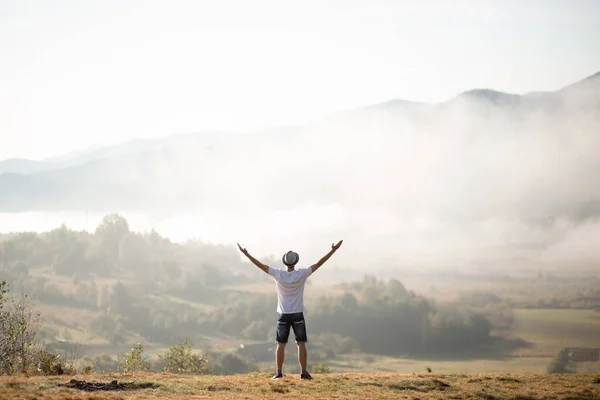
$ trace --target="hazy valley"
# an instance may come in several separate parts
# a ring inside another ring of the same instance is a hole
[[[298,251],[304,266],[316,261],[335,240],[344,239],[344,248],[310,280],[306,293],[311,336],[311,365],[325,365],[333,371],[423,371],[427,366],[441,372],[544,372],[564,347],[597,347],[600,334],[600,187],[595,176],[600,167],[600,75],[595,75],[555,92],[514,95],[488,90],[471,90],[438,105],[396,100],[339,114],[307,125],[246,134],[220,133],[181,134],[155,140],[139,140],[42,161],[10,160],[0,161],[0,279],[9,282],[11,291],[29,293],[44,321],[39,337],[50,349],[66,346],[100,371],[116,369],[117,355],[130,351],[132,343],[142,342],[150,358],[190,336],[196,348],[209,353],[221,373],[268,370],[272,363],[275,299],[271,280],[257,268],[242,261],[234,242],[241,242],[265,262],[281,268],[280,255],[291,248]],[[577,371],[598,371],[598,362],[572,364]]]

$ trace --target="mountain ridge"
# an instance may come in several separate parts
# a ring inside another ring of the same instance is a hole
[[[286,207],[326,196],[333,191],[346,198],[355,196],[354,188],[361,183],[347,184],[333,183],[315,171],[325,171],[330,161],[362,177],[364,186],[375,185],[375,181],[367,177],[368,173],[378,174],[384,159],[390,165],[395,165],[393,150],[397,145],[399,150],[410,146],[409,135],[429,136],[448,131],[496,131],[508,121],[510,130],[529,129],[524,123],[530,115],[535,117],[543,130],[553,127],[560,118],[572,119],[571,112],[597,114],[600,110],[600,72],[554,92],[519,95],[487,89],[472,89],[442,103],[430,104],[397,99],[341,113],[310,124],[281,130],[273,129],[248,135],[213,131],[170,135],[158,138],[138,139],[44,162],[30,162],[26,160],[8,160],[0,163],[0,212],[12,212],[71,209],[85,204],[91,209],[130,209],[220,206],[224,198],[231,202],[238,196],[238,174],[250,175],[246,178],[247,190],[271,190],[295,178],[298,182],[298,193],[293,200],[275,191],[266,200],[275,207],[286,203]],[[392,174],[395,169],[386,169],[385,174]],[[307,170],[307,161],[315,172]]]
[[[341,111],[340,116],[355,112],[375,110],[397,111],[402,108],[407,113],[419,109],[423,109],[427,107],[444,105],[462,98],[480,98],[496,104],[513,104],[521,102],[526,98],[538,100],[545,97],[554,95],[590,82],[598,83],[600,89],[600,71],[553,91],[536,91],[519,94],[505,92],[490,88],[475,88],[466,90],[447,100],[436,103],[431,103],[394,98],[362,107]],[[150,145],[171,139],[190,138],[195,138],[206,135],[236,135],[231,132],[206,131],[191,133],[178,133],[152,138],[136,138],[111,145],[93,145],[81,150],[36,161],[25,158],[12,158],[0,160],[0,175],[6,172],[23,173],[37,172],[41,169],[44,169],[44,165],[53,164],[59,166],[69,165],[69,160],[77,159],[88,154],[94,154],[94,158],[98,157],[98,153],[109,152],[118,148],[122,149],[135,144]],[[281,130],[287,127],[282,126],[269,129],[264,132],[271,132]],[[292,127],[297,130],[297,126]]]

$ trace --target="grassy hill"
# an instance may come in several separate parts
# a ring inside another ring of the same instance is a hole
[[[475,399],[498,400],[502,399],[521,400],[548,399],[600,399],[600,377],[590,375],[486,374],[411,374],[373,373],[314,374],[314,381],[300,381],[298,375],[288,375],[281,381],[270,381],[268,373],[228,376],[191,376],[137,373],[135,374],[83,375],[72,377],[0,377],[0,398],[5,399],[132,399],[202,398],[219,399],[269,399],[273,398],[316,399],[382,398],[389,399]],[[94,387],[91,383],[105,383],[104,390],[91,391]],[[109,384],[116,379],[116,384]]]

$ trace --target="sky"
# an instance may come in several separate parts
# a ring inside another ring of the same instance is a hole
[[[471,1],[251,1],[160,1],[0,0],[0,159],[23,158],[38,160],[95,146],[112,144],[132,139],[208,130],[252,132],[275,126],[306,123],[345,109],[364,106],[398,98],[415,101],[441,102],[471,88],[490,88],[515,93],[555,90],[599,71],[600,2],[591,0]]]

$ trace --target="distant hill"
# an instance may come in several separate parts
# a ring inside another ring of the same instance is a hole
[[[28,174],[38,172],[44,168],[44,163],[25,159],[9,159],[0,161],[0,174],[9,173],[15,173]]]
[[[465,98],[474,101],[488,102],[498,106],[513,105],[513,106],[518,105],[522,102],[522,98],[520,95],[501,92],[490,89],[474,89],[463,93],[458,97]]]
[[[371,177],[408,173],[398,164],[400,155],[419,137],[435,135],[462,135],[469,132],[524,131],[544,129],[550,130],[584,113],[596,115],[587,126],[600,121],[600,73],[587,78],[554,92],[541,92],[522,95],[505,93],[489,89],[471,89],[441,104],[426,104],[395,99],[379,104],[338,114],[308,125],[243,135],[214,132],[171,136],[153,140],[136,140],[113,146],[93,148],[80,153],[43,161],[7,160],[0,162],[0,212],[11,212],[82,209],[161,210],[176,209],[180,211],[190,208],[234,206],[239,196],[260,196],[256,201],[275,207],[291,207],[308,202],[362,202],[363,190],[380,190],[385,183]],[[343,174],[345,179],[332,179],[331,174]],[[391,195],[376,193],[391,199]]]

